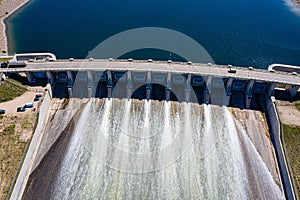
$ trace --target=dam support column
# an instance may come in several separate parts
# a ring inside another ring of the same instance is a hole
[[[33,77],[34,79],[33,74],[32,72],[26,72],[26,76],[29,84],[32,84],[33,82]]]
[[[288,92],[289,91],[291,99],[292,97],[293,99],[296,95],[299,89],[299,86],[292,85],[288,85],[287,88]]]
[[[191,87],[191,74],[188,74],[186,82],[185,91],[185,100],[186,102],[190,102]]]
[[[95,89],[94,84],[93,80],[94,81],[92,72],[91,71],[87,71],[87,82],[88,80],[87,85],[87,94],[88,98],[96,97],[95,96],[95,94],[94,87]]]
[[[233,78],[229,78],[228,82],[227,80],[225,91],[226,91],[226,96],[224,102],[225,100],[224,104],[225,106],[229,106],[230,102],[232,88]]]
[[[46,71],[47,79],[48,77],[48,82],[51,86],[52,91],[54,94],[55,84],[55,79],[53,73],[50,71]]]
[[[50,71],[46,71],[46,74],[48,79],[48,83],[52,85],[54,84],[54,76],[52,72]]]
[[[151,71],[147,72],[147,76],[146,89],[146,99],[149,100],[150,100],[152,95],[150,94],[152,94],[152,90],[151,77],[151,72],[149,72]]]
[[[72,71],[67,71],[68,82],[67,89],[68,93],[68,97],[71,98],[73,97],[73,93],[74,81],[74,77]]]
[[[276,83],[273,83],[269,85],[267,89],[267,93],[268,97],[275,95],[274,94],[274,90],[276,86]]]
[[[165,92],[165,99],[166,101],[170,101],[171,95],[171,74],[170,71],[167,75],[167,80]]]
[[[126,88],[127,88],[126,94],[126,98],[129,100],[131,97],[133,84],[132,83],[132,78],[131,71],[128,71],[127,74],[127,84]]]
[[[71,98],[73,97],[73,86],[68,86],[67,89],[68,93],[68,97]]]
[[[210,104],[211,100],[210,94],[211,92],[211,88],[212,76],[208,76],[206,80],[205,81],[206,87],[205,85],[204,94],[204,103],[206,104]]]
[[[252,80],[247,84],[246,91],[245,105],[247,109],[250,108],[252,96],[252,92],[253,86],[255,82],[256,81]]]
[[[107,71],[107,97],[108,99],[112,98],[112,96],[113,84],[111,71]]]

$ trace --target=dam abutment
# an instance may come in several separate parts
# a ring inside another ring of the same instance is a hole
[[[275,151],[276,156],[281,179],[282,181],[282,185],[284,190],[285,196],[287,200],[295,200],[296,198],[296,194],[294,189],[294,185],[292,180],[292,172],[291,172],[286,158],[286,154],[283,141],[282,138],[282,133],[281,124],[277,109],[276,106],[275,99],[272,95],[272,97],[266,99],[266,114],[271,140],[273,144]]]

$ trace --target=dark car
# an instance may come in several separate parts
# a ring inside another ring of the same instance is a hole
[[[8,63],[6,62],[2,62],[1,64],[1,68],[7,68],[8,67]]]
[[[40,93],[35,95],[36,98],[41,97],[44,95]]]
[[[35,96],[34,101],[40,101],[42,97],[36,97]]]
[[[0,109],[0,114],[5,114],[5,110],[4,109]]]
[[[23,112],[27,109],[23,107],[22,107],[18,107],[17,110],[17,112]]]
[[[230,68],[228,71],[228,73],[236,73],[236,69]]]
[[[40,101],[42,98],[43,94],[36,94],[34,100],[35,101]]]

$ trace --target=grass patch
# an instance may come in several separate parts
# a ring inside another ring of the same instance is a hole
[[[300,100],[299,100],[295,102],[295,105],[296,109],[300,111]]]
[[[0,89],[0,103],[12,100],[17,97],[21,95],[26,92],[26,89],[19,87],[7,81],[3,81],[5,82],[1,82]]]
[[[300,193],[300,128],[299,126],[295,126],[285,125],[283,123],[284,139],[288,155],[291,165],[298,193],[299,195]]]
[[[0,58],[0,62],[7,62],[8,61],[12,59],[10,58]]]

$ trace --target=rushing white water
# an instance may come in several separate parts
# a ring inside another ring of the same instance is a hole
[[[292,1],[294,0],[284,0],[285,5],[289,7],[290,10],[299,16],[300,16],[300,10],[299,6],[297,6],[295,2]]]
[[[245,131],[240,125],[236,123],[226,107],[170,102],[165,102],[122,100],[113,99],[109,100],[91,99],[83,110],[78,120],[56,179],[53,193],[55,199],[190,199],[249,199],[254,198],[277,199],[282,198],[282,193]],[[254,177],[249,177],[249,169],[254,171]]]

